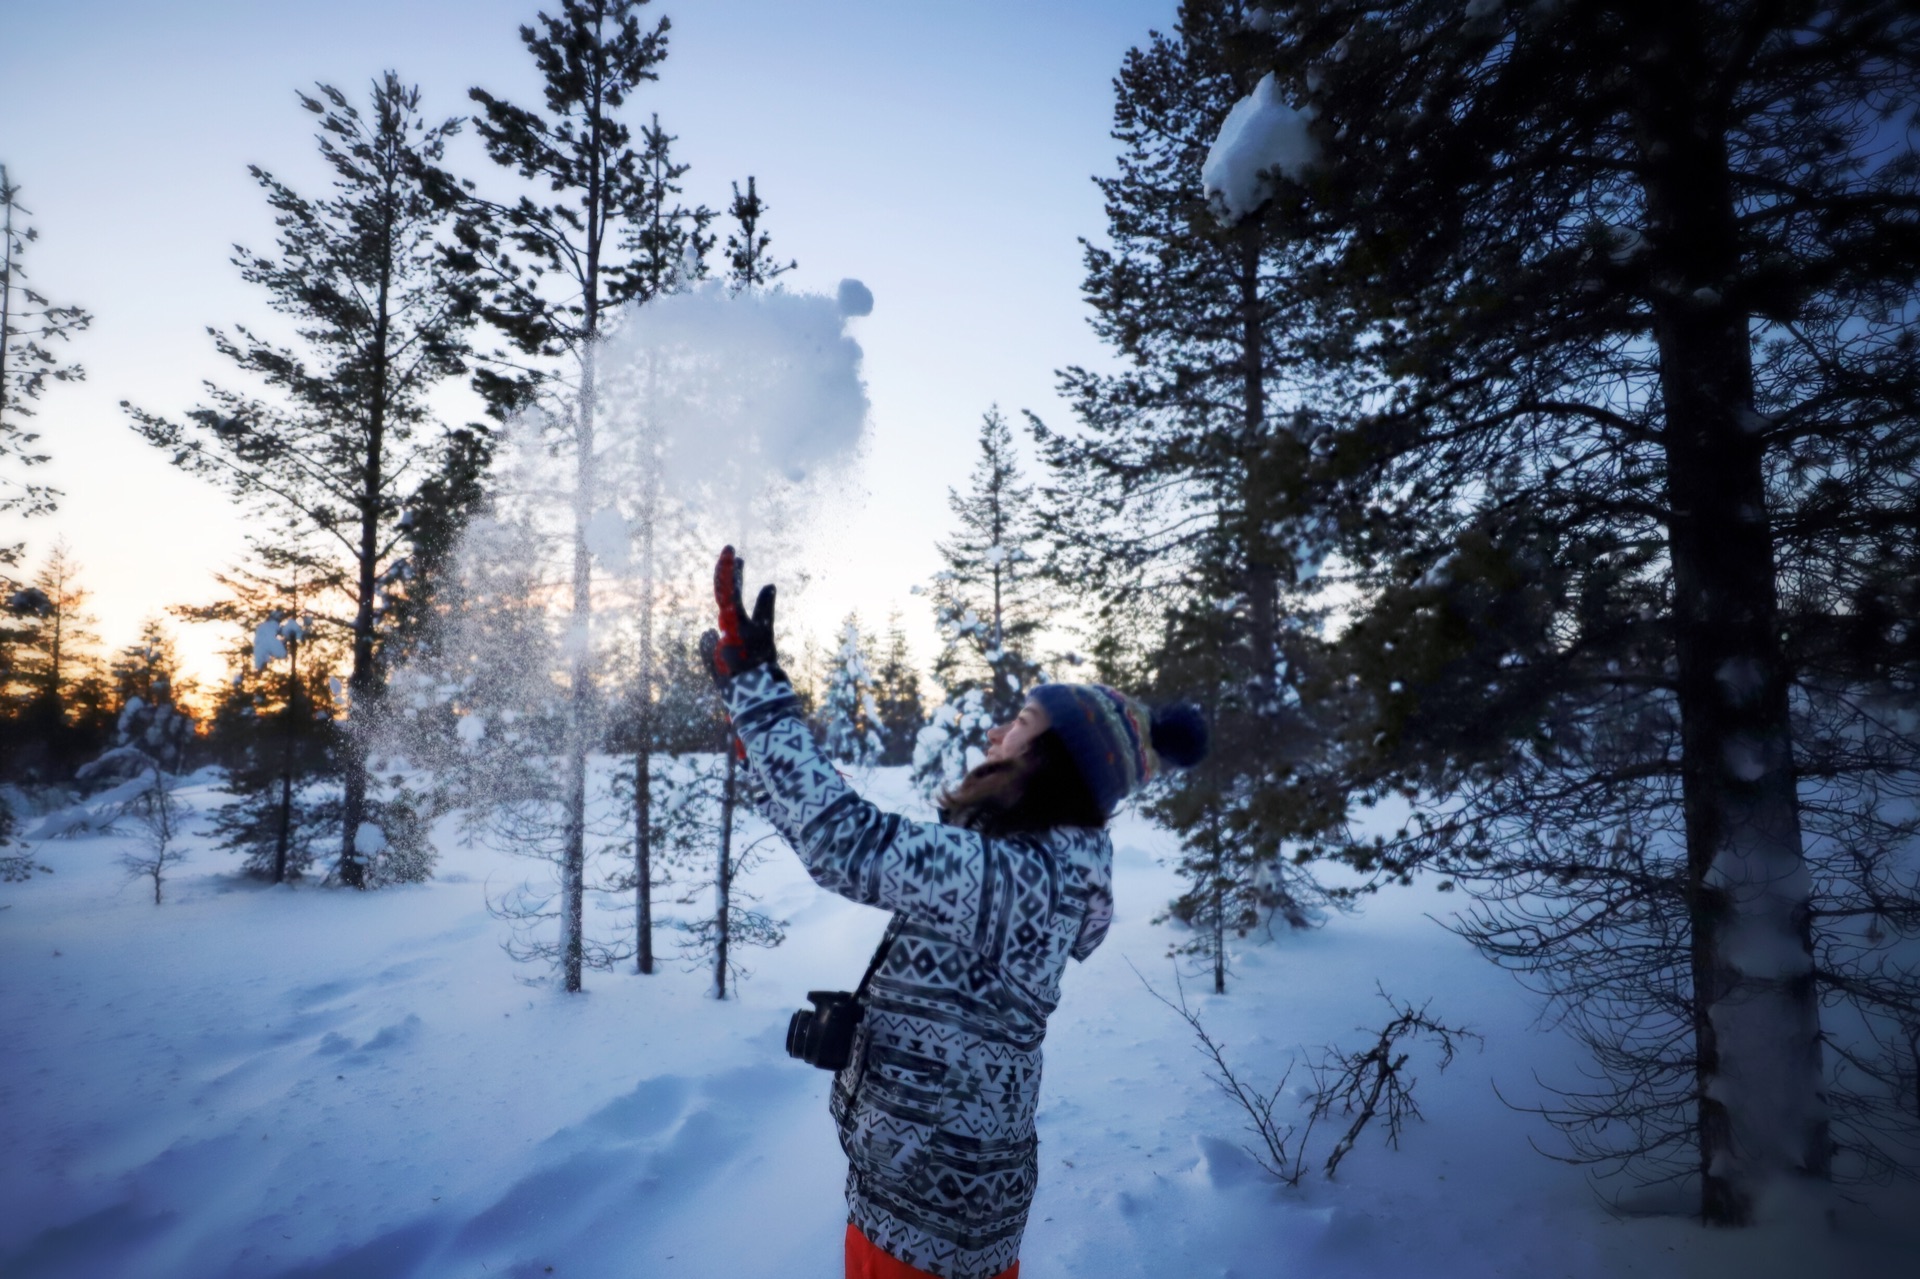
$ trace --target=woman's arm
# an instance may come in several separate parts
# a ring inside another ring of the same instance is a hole
[[[883,811],[854,793],[819,749],[800,716],[798,699],[778,666],[761,665],[726,679],[720,688],[755,775],[772,795],[766,814],[799,855],[816,883],[849,899],[899,912],[978,952],[998,953],[1012,921],[1051,916],[1061,905],[1061,879],[1057,862],[1043,839],[988,840],[974,832],[933,822],[917,822]]]

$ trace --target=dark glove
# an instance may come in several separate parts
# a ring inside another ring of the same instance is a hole
[[[717,685],[747,670],[777,662],[773,634],[776,588],[770,584],[761,588],[751,615],[747,615],[743,603],[741,581],[745,563],[729,545],[723,549],[715,569],[715,596],[718,609],[718,630],[709,630],[701,637],[700,650]]]

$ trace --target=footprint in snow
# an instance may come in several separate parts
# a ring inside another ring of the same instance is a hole
[[[363,1043],[356,1045],[350,1038],[337,1032],[330,1031],[322,1037],[315,1049],[316,1056],[336,1056],[348,1054],[364,1057],[393,1050],[404,1046],[418,1037],[423,1025],[417,1014],[408,1014],[402,1021],[383,1027]]]

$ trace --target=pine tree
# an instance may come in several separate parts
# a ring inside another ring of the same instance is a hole
[[[1349,494],[1340,545],[1363,601],[1335,659],[1363,708],[1336,759],[1335,807],[1399,790],[1415,800],[1414,820],[1396,838],[1341,850],[1359,866],[1398,875],[1439,868],[1479,892],[1480,914],[1462,928],[1488,954],[1539,980],[1604,1072],[1550,1113],[1584,1157],[1695,1180],[1707,1221],[1751,1222],[1782,1183],[1822,1184],[1837,1147],[1866,1169],[1907,1161],[1915,1125],[1906,1104],[1920,975],[1888,942],[1920,919],[1920,901],[1885,878],[1912,825],[1888,805],[1920,772],[1920,740],[1876,709],[1912,689],[1911,641],[1883,620],[1911,607],[1920,370],[1911,317],[1920,279],[1920,163],[1909,126],[1920,68],[1920,29],[1895,5],[1785,6],[1710,0],[1632,8],[1418,3],[1298,3],[1260,55],[1266,69],[1311,106],[1326,159],[1317,175],[1281,190],[1268,219],[1304,262],[1291,281],[1316,357],[1349,389],[1326,449]]]
[[[984,762],[988,732],[997,723],[985,710],[984,691],[974,687],[936,706],[915,738],[911,772],[915,788],[929,804],[937,804],[942,796],[960,784],[966,773]]]
[[[571,464],[570,626],[582,636],[591,628],[594,568],[587,534],[594,516],[609,505],[600,466],[596,416],[602,411],[594,348],[615,308],[671,291],[685,280],[670,254],[699,258],[707,215],[669,204],[683,167],[672,165],[667,136],[655,120],[636,151],[620,113],[636,90],[655,79],[667,52],[667,19],[646,30],[638,17],[648,0],[563,0],[559,12],[519,31],[544,81],[546,114],[518,106],[476,87],[469,95],[483,108],[475,126],[492,160],[557,197],[544,206],[528,195],[508,204],[467,195],[454,264],[485,284],[483,314],[513,345],[516,355],[482,371],[482,385],[499,402],[536,406],[555,446]],[[601,714],[588,654],[577,644],[568,668],[567,738],[563,748],[560,931],[560,962],[565,989],[581,990],[586,862],[587,759]],[[642,642],[654,642],[649,618]]]
[[[683,888],[677,902],[699,912],[683,923],[681,957],[690,967],[711,966],[713,996],[723,1000],[748,972],[739,961],[742,949],[776,947],[785,939],[784,923],[758,908],[758,899],[742,882],[761,862],[774,837],[769,831],[750,841],[742,838],[739,828],[746,813],[738,798],[740,768],[730,724],[719,734],[720,752],[678,757],[662,781],[664,794],[661,851],[675,866],[674,879]]]
[[[475,434],[431,430],[430,391],[464,370],[475,301],[469,288],[441,262],[441,237],[447,219],[445,181],[435,168],[459,122],[430,123],[419,112],[419,94],[390,71],[374,83],[365,116],[331,85],[298,96],[303,109],[319,117],[318,150],[334,177],[334,193],[320,200],[301,195],[256,165],[250,169],[277,214],[277,253],[238,253],[243,279],[264,289],[274,309],[297,318],[302,345],[284,348],[242,327],[213,334],[219,352],[273,393],[273,400],[211,387],[213,405],[193,411],[184,424],[132,409],[136,429],[182,467],[224,486],[237,500],[285,525],[278,545],[310,555],[323,546],[330,567],[318,587],[343,593],[349,606],[351,720],[343,745],[344,788],[337,876],[348,886],[366,887],[365,859],[355,845],[359,832],[376,815],[368,807],[367,749],[383,683],[378,651],[390,632],[388,590],[416,567],[401,556],[411,486],[467,463]]]
[[[1302,922],[1339,903],[1293,855],[1329,818],[1318,787],[1300,784],[1300,766],[1326,757],[1339,737],[1344,698],[1332,689],[1302,700],[1321,651],[1325,601],[1319,567],[1339,515],[1327,456],[1324,392],[1310,360],[1311,312],[1294,286],[1310,257],[1281,233],[1299,194],[1289,191],[1223,222],[1203,183],[1204,161],[1225,117],[1265,73],[1272,39],[1246,27],[1242,6],[1222,0],[1183,3],[1175,28],[1127,54],[1116,83],[1114,138],[1122,145],[1116,175],[1097,179],[1106,200],[1107,243],[1086,245],[1084,290],[1096,332],[1122,359],[1116,372],[1069,368],[1060,377],[1078,422],[1071,432],[1032,422],[1047,473],[1038,502],[1050,579],[1088,604],[1094,676],[1205,704],[1214,747],[1205,765],[1166,780],[1147,800],[1151,811],[1189,842],[1180,862],[1189,885],[1173,908],[1178,916],[1212,908],[1222,872],[1236,877],[1229,895]]]
[[[486,480],[496,443],[491,431],[469,426],[444,432],[437,468],[420,482],[397,520],[407,553],[390,564],[377,583],[383,593],[388,632],[378,652],[383,686],[388,674],[419,655],[430,639],[436,617],[462,608],[461,585],[454,571],[457,546],[472,520],[487,507]]]
[[[885,766],[906,765],[912,763],[915,741],[926,717],[918,672],[913,663],[899,612],[890,613],[883,652],[874,675],[873,688],[877,725],[882,744],[879,763]]]
[[[0,163],[0,463],[15,463],[26,470],[47,462],[50,456],[34,449],[40,437],[25,424],[36,413],[31,404],[42,396],[49,382],[80,381],[85,375],[81,364],[61,362],[53,345],[69,341],[90,325],[92,316],[80,307],[54,304],[29,284],[24,260],[39,231],[25,221],[32,213],[19,203],[20,187],[10,179],[6,166]],[[0,512],[43,514],[53,510],[59,493],[49,487],[9,475],[0,479]],[[21,545],[0,546],[0,566],[18,564]]]
[[[684,191],[680,183],[691,166],[673,160],[672,144],[679,139],[663,130],[656,113],[641,133],[640,166],[644,215],[627,229],[623,247],[635,254],[633,272],[642,283],[637,296],[643,299],[673,293],[707,276],[706,259],[718,237],[708,230],[715,212],[703,205],[686,206],[678,202]]]
[[[152,759],[159,770],[176,773],[182,771],[194,732],[192,716],[179,705],[180,695],[190,690],[176,687],[178,663],[174,642],[158,619],[149,619],[143,626],[138,642],[122,649],[110,670],[113,682],[112,695],[116,710],[115,733],[117,747],[133,747]]]
[[[983,414],[978,434],[979,455],[965,496],[950,488],[948,502],[958,525],[953,537],[936,545],[944,566],[934,580],[931,596],[943,646],[934,664],[934,675],[949,701],[971,690],[980,690],[987,713],[997,722],[1008,722],[1018,713],[1027,689],[1039,680],[1039,666],[1033,650],[1044,615],[1037,561],[1031,487],[1022,482],[1011,430],[996,406]]]
[[[697,650],[697,634],[707,626],[707,617],[682,608],[672,611],[657,645],[629,679],[625,701],[648,700],[644,710],[624,706],[616,717],[611,749],[634,754],[635,768],[614,772],[611,798],[632,836],[629,846],[621,850],[620,870],[599,887],[605,894],[633,894],[635,921],[634,961],[637,974],[655,972],[654,936],[661,890],[672,884],[676,858],[692,838],[685,829],[701,822],[676,773],[656,785],[658,759],[704,752],[727,731],[724,710],[713,694],[711,676]],[[650,669],[654,678],[647,685],[639,682],[638,669]]]
[[[315,626],[313,605],[322,594],[329,566],[296,556],[264,555],[275,571],[244,569],[219,578],[229,594],[219,604],[182,611],[193,620],[226,624],[242,637],[229,659],[233,674],[214,712],[212,728],[216,751],[227,767],[222,789],[233,798],[214,812],[211,826],[218,847],[242,855],[245,873],[278,884],[305,877],[342,812],[334,784],[340,755],[330,668],[342,645]]]
[[[791,260],[781,264],[769,257],[771,237],[760,225],[768,207],[758,196],[755,178],[749,175],[747,193],[741,194],[737,182],[733,186],[733,198],[727,213],[734,220],[735,229],[727,238],[725,247],[728,263],[728,287],[736,293],[765,286],[781,275],[795,268],[797,263]]]
[[[784,937],[778,924],[753,908],[736,886],[736,879],[757,861],[755,846],[739,846],[739,826],[743,811],[741,759],[729,725],[721,733],[713,872],[709,884],[713,893],[713,913],[689,927],[689,954],[710,956],[713,964],[715,998],[726,999],[730,980],[740,972],[734,945],[775,945]],[[795,264],[774,264],[765,257],[772,238],[759,225],[765,211],[750,176],[748,193],[743,198],[735,185],[735,198],[729,210],[738,229],[727,241],[728,269],[724,282],[732,295],[749,295]],[[780,523],[777,518],[766,521],[769,530]],[[773,500],[773,495],[762,494],[762,502]]]
[[[849,614],[842,625],[821,711],[824,750],[829,758],[854,767],[869,767],[878,762],[884,747],[879,724],[879,707],[874,695],[874,681],[869,671],[857,615]]]
[[[81,568],[63,538],[55,542],[28,587],[17,593],[8,698],[14,747],[10,767],[31,779],[46,782],[66,779],[80,762],[96,753],[104,743],[102,707],[88,705],[104,701],[95,685],[99,678],[97,619],[88,610],[92,593],[81,584]]]

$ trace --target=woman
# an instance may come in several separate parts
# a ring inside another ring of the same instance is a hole
[[[1101,943],[1111,916],[1111,844],[1103,826],[1117,803],[1167,763],[1189,767],[1205,753],[1205,726],[1193,707],[1178,706],[1149,717],[1137,702],[1102,686],[1048,684],[1035,689],[1015,720],[990,732],[987,757],[944,802],[942,823],[916,822],[881,811],[852,792],[814,744],[773,646],[774,587],[763,587],[750,617],[741,603],[740,562],[728,546],[715,570],[720,629],[703,636],[703,647],[754,777],[767,794],[763,810],[823,888],[894,913],[847,1064],[835,1077],[830,1106],[848,1161],[847,1279],[1017,1277],[1019,1248],[1037,1179],[1035,1128],[1043,1036],[1068,957],[1084,960]]]

